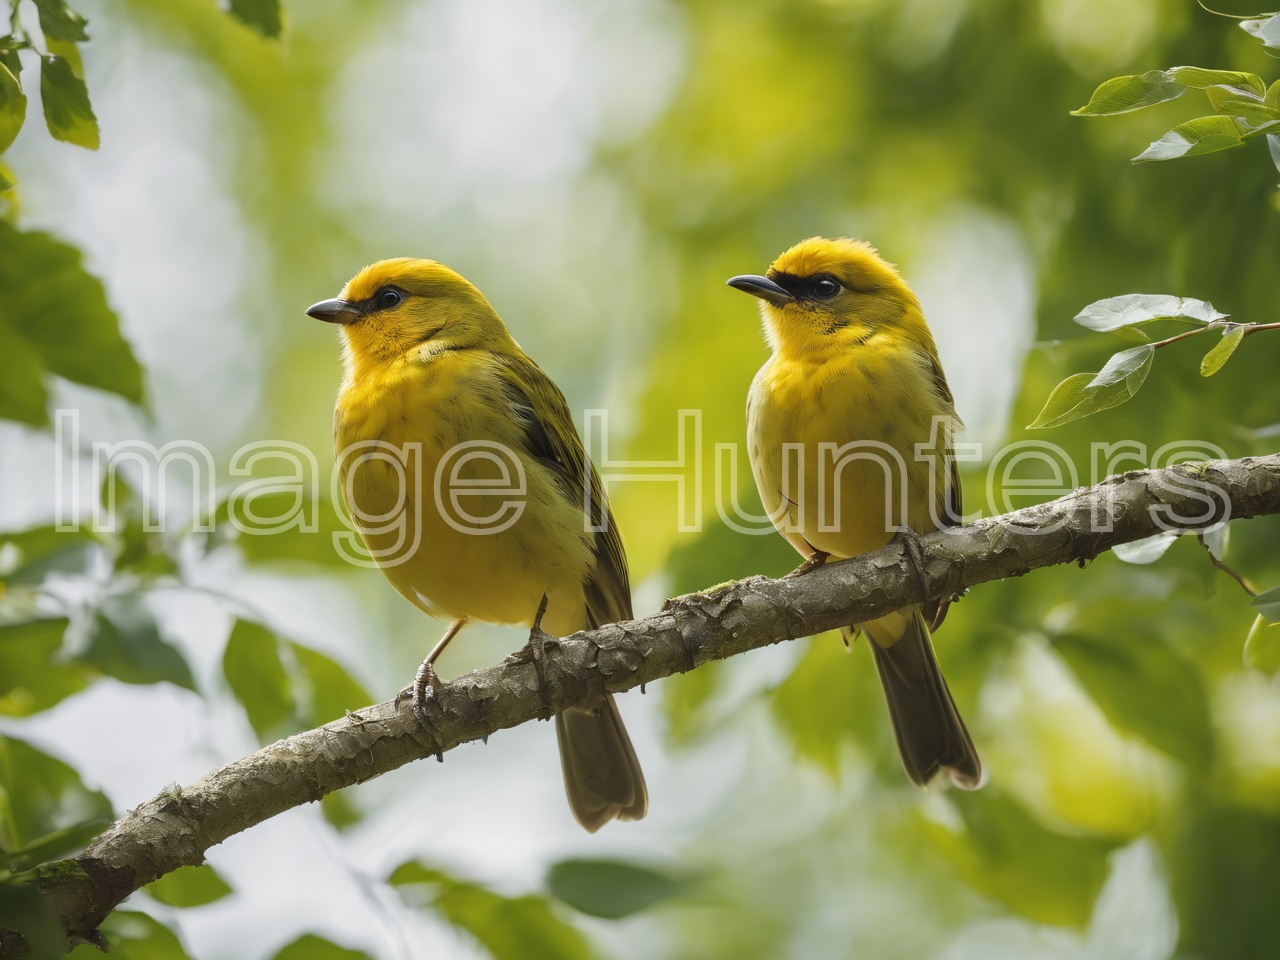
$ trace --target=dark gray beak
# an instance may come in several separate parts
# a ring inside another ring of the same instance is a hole
[[[776,283],[763,276],[753,275],[740,275],[726,281],[727,285],[764,300],[776,306],[781,306],[794,300],[793,295]]]
[[[359,307],[354,303],[344,300],[335,298],[322,301],[313,305],[306,310],[306,314],[312,317],[329,323],[350,324],[362,318],[363,314]]]

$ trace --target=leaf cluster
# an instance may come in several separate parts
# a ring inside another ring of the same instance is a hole
[[[1276,329],[1277,324],[1237,323],[1207,302],[1164,295],[1131,294],[1098,301],[1086,307],[1074,318],[1075,322],[1092,331],[1113,333],[1126,339],[1144,341],[1141,345],[1114,353],[1099,372],[1075,374],[1057,385],[1029,429],[1039,429],[1055,427],[1119,405],[1131,399],[1143,385],[1151,368],[1156,350],[1197,334],[1217,332],[1222,336],[1205,354],[1200,365],[1200,376],[1211,377],[1220,370],[1246,336],[1264,330]],[[1142,326],[1159,321],[1173,321],[1194,328],[1190,331],[1153,343]]]
[[[22,84],[22,51],[30,51],[38,56],[40,94],[45,123],[52,138],[96,151],[100,144],[100,129],[90,101],[79,44],[89,41],[86,19],[62,0],[30,0],[37,10],[40,34],[32,37],[20,20],[19,9],[24,0],[9,0],[8,33],[0,37],[0,156],[9,149],[26,121],[28,98]],[[279,38],[283,28],[280,0],[230,0],[229,14],[265,38]],[[0,161],[0,197],[13,189],[17,183],[11,171]]]
[[[1280,169],[1280,79],[1268,87],[1259,76],[1251,73],[1180,66],[1106,81],[1096,89],[1087,104],[1071,112],[1073,116],[1106,116],[1127,113],[1179,98],[1188,89],[1203,89],[1215,114],[1187,121],[1171,129],[1132,160],[1139,162],[1175,159],[1239,148],[1252,139],[1265,137],[1276,166]],[[1280,14],[1267,20],[1247,21],[1241,25],[1267,43],[1267,38],[1280,31]]]

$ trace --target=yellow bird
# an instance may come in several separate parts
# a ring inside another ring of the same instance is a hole
[[[950,452],[953,426],[959,423],[932,337],[918,301],[897,272],[865,242],[811,238],[782,253],[764,276],[738,275],[726,283],[760,299],[765,335],[773,353],[751,384],[747,406],[749,456],[761,498],[776,528],[806,559],[802,572],[821,564],[827,557],[848,558],[884,546],[900,532],[909,537],[960,523],[960,490]],[[981,782],[980,761],[939,668],[929,635],[945,615],[946,603],[935,601],[859,625],[868,636],[885,694],[902,761],[910,778],[923,788],[943,769],[960,788],[975,789]],[[846,643],[856,635],[857,625],[846,630]]]
[[[365,544],[395,590],[429,615],[454,621],[425,662],[415,687],[415,703],[420,709],[425,683],[435,678],[429,666],[468,620],[534,626],[545,598],[542,626],[557,636],[633,617],[625,553],[598,475],[586,455],[562,393],[519,346],[486,298],[462,276],[432,260],[402,258],[378,262],[358,272],[337,297],[309,307],[309,316],[341,325],[345,373],[334,414],[335,451],[344,498]],[[648,799],[643,774],[612,695],[587,708],[568,708],[555,717],[566,793],[575,818],[592,833],[611,819],[636,820],[646,815]]]

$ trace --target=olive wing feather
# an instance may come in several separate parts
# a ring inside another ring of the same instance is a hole
[[[600,476],[587,457],[564,396],[551,379],[529,358],[505,358],[504,366],[508,376],[505,383],[512,414],[522,425],[528,451],[541,460],[552,470],[566,499],[580,507],[594,530],[595,568],[584,587],[589,622],[593,627],[628,619],[633,617],[625,551]]]

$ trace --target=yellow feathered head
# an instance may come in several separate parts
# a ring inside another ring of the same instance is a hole
[[[746,275],[731,278],[727,284],[761,299],[766,336],[774,350],[832,346],[852,342],[862,343],[875,334],[897,327],[903,335],[918,340],[929,337],[917,299],[892,265],[881,258],[873,247],[861,240],[812,237],[797,244],[776,258],[766,276]]]
[[[318,302],[306,311],[311,317],[342,325],[348,363],[356,365],[387,363],[425,345],[429,349],[452,349],[480,347],[501,351],[517,347],[499,316],[480,291],[459,274],[440,263],[426,259],[398,258],[380,261],[363,268],[345,285],[338,298]]]

